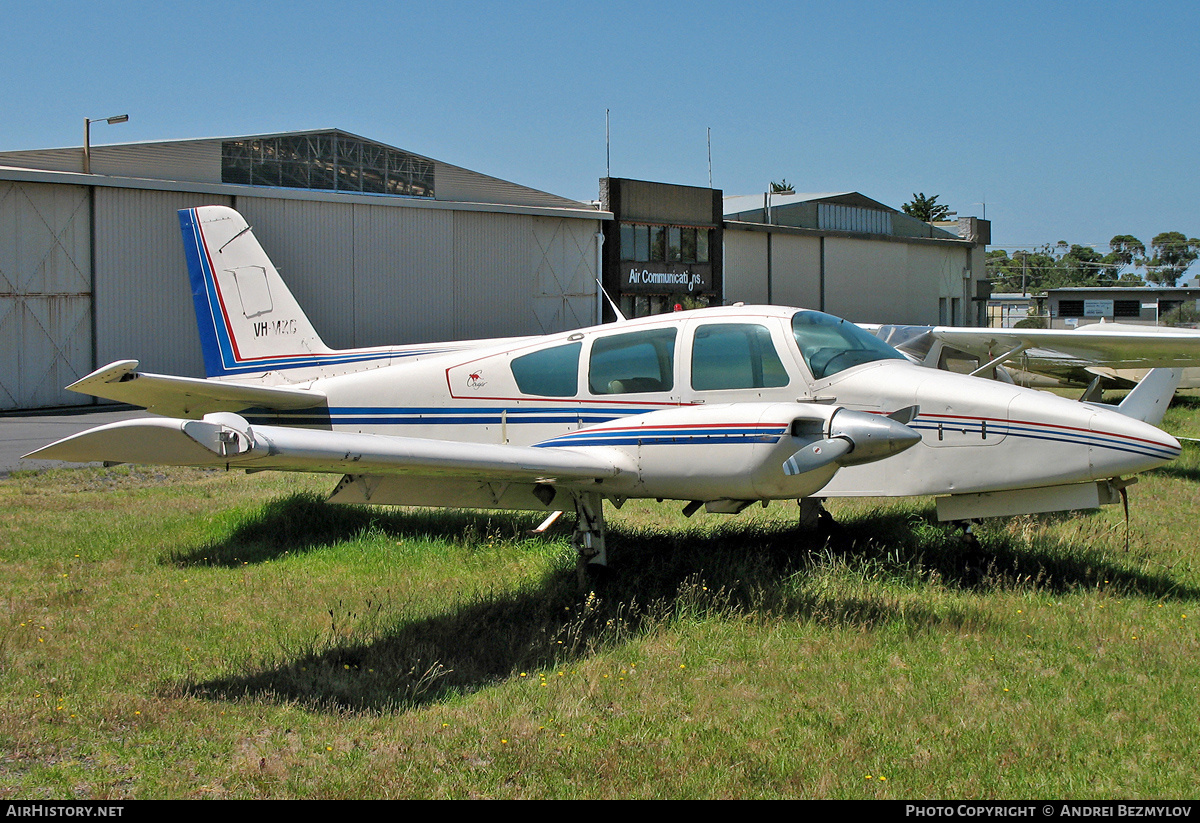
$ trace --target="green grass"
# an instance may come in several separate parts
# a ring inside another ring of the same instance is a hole
[[[1093,512],[991,521],[979,528],[983,554],[964,548],[953,527],[936,523],[930,501],[836,501],[830,505],[844,530],[829,544],[797,530],[794,504],[685,519],[675,505],[632,502],[608,512],[614,572],[599,597],[578,597],[566,526],[546,538],[526,537],[539,518],[518,514],[335,507],[322,502],[331,478],[132,468],[14,475],[0,489],[0,798],[485,797],[1157,798],[1194,796],[1196,719],[1200,712],[1197,511],[1200,454],[1189,448],[1181,459],[1132,486],[1129,538],[1120,506]],[[1174,432],[1200,433],[1200,401],[1185,395],[1164,424]]]

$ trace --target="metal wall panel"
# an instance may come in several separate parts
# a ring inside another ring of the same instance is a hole
[[[833,237],[826,237],[825,242],[825,308],[830,313],[856,322],[879,323],[911,323],[920,321],[908,319],[907,244]]]
[[[437,161],[435,161],[435,199],[448,201],[535,206],[578,209],[587,207],[583,203],[523,186],[466,169]]]
[[[90,146],[91,169],[94,174],[166,180],[221,183],[221,140],[198,140]],[[81,173],[83,169],[83,151],[81,147],[7,152],[0,152],[0,165]],[[102,129],[98,125],[92,132],[93,139]]]
[[[961,246],[941,247],[930,244],[913,244],[907,246],[906,275],[907,315],[921,317],[916,323],[934,323],[937,317],[936,308],[939,297],[959,299],[960,313],[963,306],[969,306],[969,282],[964,283],[963,269],[970,265],[970,259],[973,249]],[[976,321],[975,315],[960,314],[958,324],[970,324]]]
[[[522,215],[501,215],[476,212],[456,212],[454,228],[454,268],[452,273],[455,311],[452,320],[455,338],[501,337],[537,333],[531,298],[535,286],[529,251],[531,217]]]
[[[596,236],[600,230],[600,222],[535,217],[530,220],[531,235],[528,251],[533,256],[531,269],[534,273],[533,318],[540,333],[550,333],[596,324],[597,264]]]
[[[777,234],[772,237],[771,247],[772,259],[772,299],[775,305],[820,309],[820,238],[794,235]]]
[[[253,227],[256,235],[328,346],[339,348],[530,334],[573,328],[593,322],[596,272],[594,238],[599,222],[492,213],[240,197],[236,205]]]
[[[35,183],[0,182],[0,409],[79,404],[87,401],[83,396],[62,388],[90,372],[92,359],[90,213],[87,190],[76,186]]]
[[[443,341],[451,338],[451,319],[455,313],[450,273],[454,266],[454,212],[450,211],[359,205],[354,210],[355,312],[357,318],[356,341],[364,346]]]
[[[968,304],[970,284],[964,285],[963,268],[970,265],[971,248],[955,244],[909,243],[830,236],[825,237],[825,311],[859,322],[911,324],[938,324],[939,299],[959,298],[963,307]],[[820,238],[777,233],[772,235],[771,299],[775,304],[820,309],[820,281],[821,263]],[[767,299],[766,233],[735,230],[725,231],[725,302],[766,303]],[[973,323],[973,315],[962,319]]]
[[[656,223],[668,223],[713,225],[714,189],[671,185],[631,179],[613,178],[612,182],[620,184],[621,209],[622,219],[628,221],[645,220]]]
[[[95,297],[97,366],[121,359],[138,359],[142,370],[189,376],[204,376],[203,362],[177,213],[179,209],[205,205],[230,205],[230,198],[200,194],[96,187],[95,199],[96,292]]]
[[[752,304],[762,304],[767,302],[766,253],[767,245],[765,233],[727,229],[724,233],[724,298],[726,303],[741,302]]]

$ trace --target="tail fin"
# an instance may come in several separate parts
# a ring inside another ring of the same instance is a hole
[[[1149,371],[1119,405],[1118,410],[1130,417],[1155,425],[1161,422],[1182,377],[1182,369],[1155,368]]]
[[[1155,425],[1160,423],[1182,378],[1182,369],[1157,368],[1149,370],[1118,406],[1095,403],[1089,404],[1111,409],[1132,418]]]
[[[178,211],[207,376],[251,376],[273,370],[315,366],[330,349],[324,344],[251,231],[250,227],[237,211],[223,206],[208,206]]]

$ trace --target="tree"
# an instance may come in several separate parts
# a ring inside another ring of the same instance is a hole
[[[946,205],[936,203],[938,196],[927,197],[922,193],[913,193],[913,201],[903,204],[902,208],[905,213],[926,222],[933,222],[948,219],[951,209]]]
[[[1200,255],[1200,239],[1187,237],[1179,232],[1161,232],[1154,237],[1151,244],[1154,254],[1146,263],[1148,279],[1154,282],[1173,287],[1190,266]]]
[[[1101,281],[1105,268],[1104,257],[1092,247],[1072,244],[1067,252],[1063,254],[1059,261],[1064,270],[1063,272],[1070,284],[1080,286],[1102,285]]]
[[[1011,258],[1004,250],[993,250],[988,252],[986,262],[989,279],[993,282],[993,290],[997,292],[1034,293],[1042,292],[1048,287],[1054,287],[1066,279],[1061,273],[1062,268],[1059,261],[1052,253],[1052,247],[1047,245],[1033,251],[1021,250],[1015,251]]]
[[[786,181],[786,178],[782,178],[780,182],[773,182],[770,184],[771,188],[771,193],[778,194],[794,194],[795,192],[794,186]]]
[[[1137,238],[1130,235],[1116,235],[1109,242],[1110,253],[1104,257],[1104,274],[1107,279],[1124,282],[1134,281],[1141,282],[1141,278],[1130,272],[1124,272],[1123,269],[1128,266],[1140,267],[1145,264],[1146,246]]]

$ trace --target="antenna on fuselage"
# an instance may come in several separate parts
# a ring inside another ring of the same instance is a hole
[[[617,318],[617,322],[626,322],[627,318],[623,314],[616,304],[604,288],[599,278],[596,279],[598,287]]]

